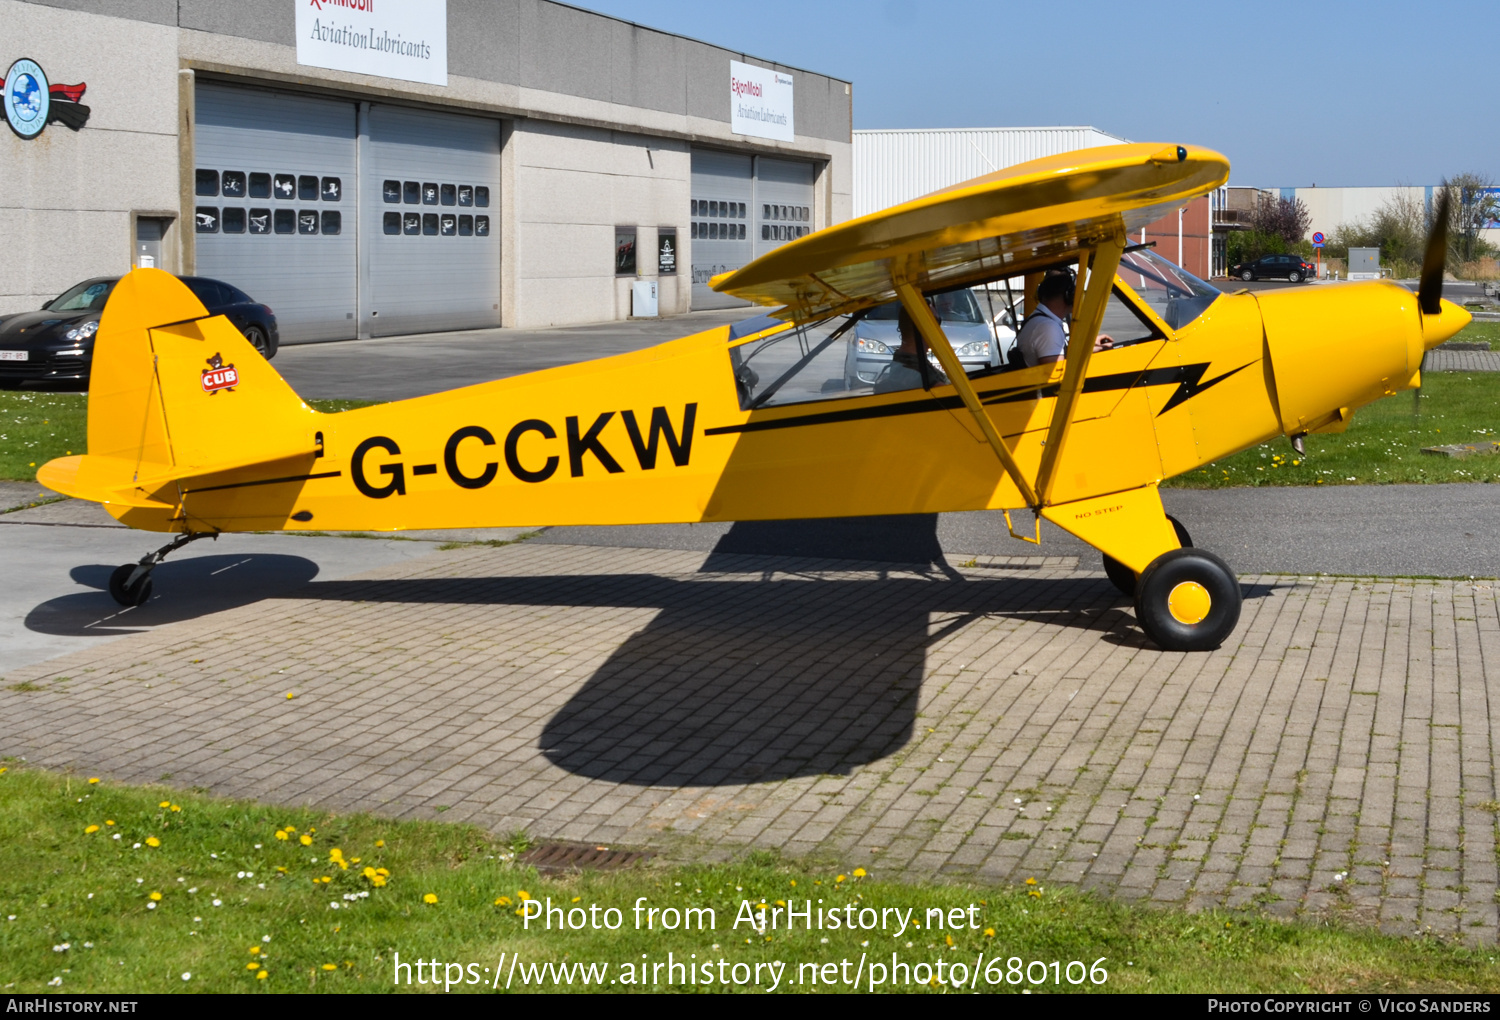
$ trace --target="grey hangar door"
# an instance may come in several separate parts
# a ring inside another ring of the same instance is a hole
[[[195,133],[197,274],[230,282],[274,310],[284,343],[496,326],[500,324],[499,122],[492,119],[378,104],[329,99],[202,81],[197,86],[197,128]]]

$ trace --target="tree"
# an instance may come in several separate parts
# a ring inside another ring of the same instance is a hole
[[[1441,185],[1449,197],[1449,259],[1460,263],[1469,262],[1494,254],[1494,249],[1480,238],[1480,232],[1487,224],[1500,218],[1500,193],[1491,177],[1480,173],[1461,173],[1445,179]],[[1436,199],[1429,215],[1436,215]]]
[[[1311,220],[1311,214],[1302,199],[1277,197],[1262,194],[1252,215],[1252,230],[1257,234],[1280,237],[1288,248],[1304,239]]]

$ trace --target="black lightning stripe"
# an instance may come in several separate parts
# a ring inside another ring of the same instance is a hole
[[[957,394],[944,397],[927,396],[921,399],[883,405],[850,408],[771,419],[754,420],[741,424],[706,429],[704,435],[736,434],[813,425],[837,423],[958,409],[965,405]],[[1205,381],[1202,377],[1211,363],[1202,363],[1089,377],[1084,382],[1083,393],[1126,390],[1139,386],[1177,385],[1177,389],[1158,413],[1159,416],[1255,363],[1253,361]],[[1056,383],[1041,387],[1017,387],[976,393],[983,404],[997,404],[1055,397],[1060,389]]]

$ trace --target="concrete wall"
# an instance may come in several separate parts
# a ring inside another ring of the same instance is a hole
[[[28,254],[23,267],[0,267],[0,312],[31,308],[84,276],[120,272],[129,267],[131,213],[169,213],[191,222],[192,80],[199,79],[274,86],[320,94],[441,107],[496,116],[502,123],[502,314],[505,325],[528,326],[607,320],[629,314],[628,282],[615,279],[611,255],[615,225],[637,225],[643,275],[655,275],[655,227],[678,226],[682,280],[662,280],[661,306],[664,315],[688,309],[689,148],[702,145],[809,160],[818,169],[818,225],[846,220],[851,211],[851,87],[843,81],[545,0],[448,0],[449,85],[441,87],[297,65],[293,0],[0,0],[5,35],[0,67],[25,54],[38,60],[56,82],[88,81],[93,118],[77,135],[54,123],[30,143],[6,133],[6,167],[26,183],[0,197],[0,227]],[[728,64],[733,58],[777,69],[795,77],[797,139],[790,143],[734,135],[729,129]],[[192,269],[192,234],[176,230],[168,267]]]
[[[1434,188],[1425,186],[1390,186],[1386,187],[1347,187],[1281,189],[1280,193],[1291,192],[1287,197],[1299,198],[1307,207],[1312,216],[1307,237],[1319,231],[1331,237],[1339,226],[1367,222],[1389,201],[1403,195],[1415,201],[1419,207],[1424,208]]]
[[[179,205],[177,169],[177,64],[173,29],[151,21],[121,20],[70,10],[54,10],[12,0],[0,0],[0,21],[5,27],[0,76],[20,56],[37,60],[53,84],[88,84],[81,101],[92,108],[87,125],[77,133],[55,122],[29,141],[0,125],[0,237],[5,238],[7,257],[0,261],[0,313],[32,309],[86,277],[117,273],[130,264],[132,213],[173,212]],[[127,6],[146,8],[163,6],[141,3]]]

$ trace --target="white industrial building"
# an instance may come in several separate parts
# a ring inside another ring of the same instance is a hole
[[[852,96],[846,81],[544,0],[0,0],[0,74],[6,74],[8,131],[0,131],[0,219],[11,256],[0,269],[0,313],[34,309],[84,278],[122,274],[134,264],[224,279],[275,309],[284,343],[389,335],[430,330],[598,322],[630,316],[636,282],[655,282],[663,315],[724,303],[706,281],[786,241],[850,216]]]
[[[1124,143],[1128,140],[1088,126],[1066,127],[880,130],[853,131],[853,215],[862,216],[980,176],[1035,159],[1073,150]]]

